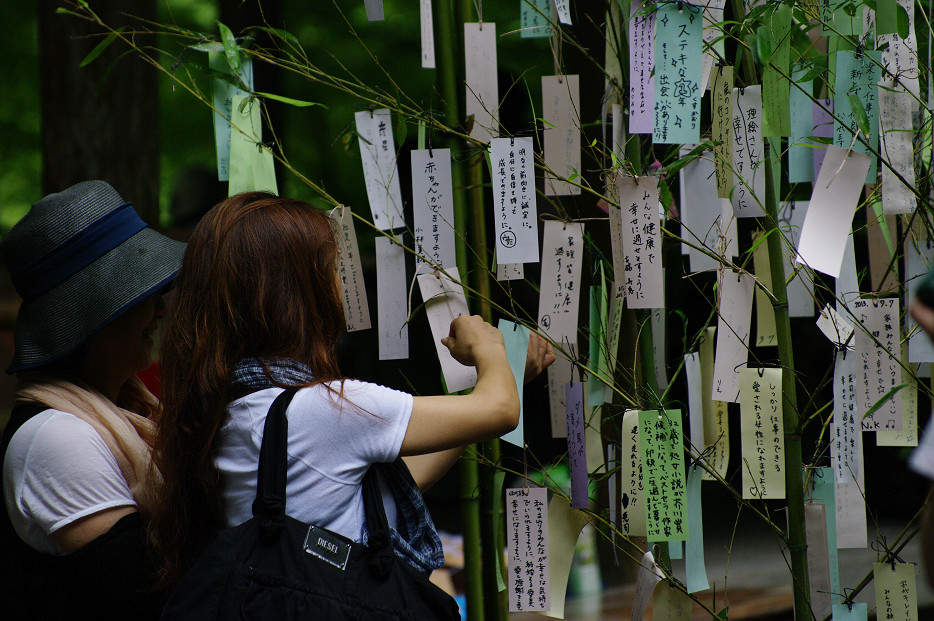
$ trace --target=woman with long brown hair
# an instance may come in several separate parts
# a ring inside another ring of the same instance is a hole
[[[508,364],[501,333],[477,316],[456,318],[444,343],[458,362],[477,367],[478,380],[472,394],[418,397],[370,383],[342,378],[336,359],[336,344],[344,328],[340,287],[336,272],[337,245],[328,217],[304,202],[260,193],[233,196],[214,207],[193,231],[177,282],[177,306],[168,326],[162,354],[164,410],[155,442],[155,459],[164,475],[163,498],[152,520],[153,536],[164,557],[164,580],[171,584],[191,566],[219,529],[247,521],[256,491],[256,466],[266,413],[273,400],[287,387],[301,387],[289,407],[287,515],[360,542],[365,526],[360,482],[371,465],[395,463],[404,455],[419,487],[425,489],[453,464],[464,445],[501,435],[517,426],[519,404],[515,380]],[[426,572],[441,562],[440,544],[408,472],[403,472],[383,491],[390,519],[404,518],[393,533],[394,551],[411,565]],[[527,375],[535,376],[555,359],[550,349],[538,336],[530,342]]]

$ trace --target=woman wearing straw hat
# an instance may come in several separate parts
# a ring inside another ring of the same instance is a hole
[[[0,517],[0,543],[3,549],[1,610],[18,618],[157,618],[160,598],[154,590],[143,521],[154,505],[161,479],[150,460],[151,417],[160,406],[135,375],[150,365],[154,332],[165,310],[159,294],[174,280],[185,245],[149,229],[129,203],[104,181],[86,181],[38,201],[0,243],[0,251],[22,301],[14,329],[15,353],[9,373],[17,373],[16,403],[0,445],[3,462],[2,490],[6,508]]]

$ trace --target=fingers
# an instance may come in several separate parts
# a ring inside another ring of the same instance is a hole
[[[934,336],[934,309],[933,309],[915,299],[910,307],[910,311],[911,315],[920,326],[930,335]]]
[[[536,377],[545,369],[555,361],[555,357],[552,346],[549,342],[536,333],[531,333],[527,355],[524,381],[527,382]]]

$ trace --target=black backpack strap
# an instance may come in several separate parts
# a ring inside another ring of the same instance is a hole
[[[281,393],[272,403],[266,417],[260,451],[257,478],[257,494],[252,507],[253,516],[259,518],[261,537],[266,541],[275,540],[283,528],[286,503],[288,424],[286,410],[298,389],[290,388]]]
[[[366,525],[368,530],[368,547],[370,551],[370,568],[377,576],[382,577],[388,575],[395,560],[395,555],[392,549],[390,529],[383,502],[376,465],[371,465],[364,477],[363,484],[363,495]]]

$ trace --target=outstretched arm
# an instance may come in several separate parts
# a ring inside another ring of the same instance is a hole
[[[420,489],[424,492],[440,479],[460,457],[464,449],[464,445],[471,442],[464,442],[458,446],[444,450],[418,455],[408,455],[404,459]],[[538,335],[533,333],[530,338],[525,369],[525,381],[527,382],[537,376],[556,359],[550,345]],[[421,403],[422,397],[415,397],[416,405],[432,407],[433,403]],[[478,369],[478,389],[480,384],[480,374]],[[445,399],[448,397],[437,397],[432,399]],[[405,441],[402,448],[405,456]],[[476,417],[481,412],[474,412]],[[412,429],[412,421],[408,429]],[[478,407],[483,408],[482,403]]]

